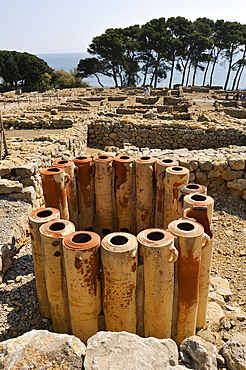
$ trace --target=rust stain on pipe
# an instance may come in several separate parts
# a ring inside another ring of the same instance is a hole
[[[183,201],[184,205],[184,208],[204,207],[206,207],[209,221],[209,224],[211,224],[212,220],[213,211],[214,203],[214,199],[211,197],[207,195],[203,194],[199,194],[195,193],[197,194],[189,194],[185,196]]]
[[[63,241],[64,256],[67,279],[68,294],[70,315],[71,319],[72,333],[79,338],[85,343],[93,335],[98,331],[98,315],[102,309],[101,298],[100,267],[100,236],[94,232],[84,231],[79,231],[66,236]]]
[[[155,227],[160,228],[162,228],[164,223],[164,206],[165,186],[164,181],[166,169],[168,167],[178,166],[179,164],[177,160],[167,158],[165,159],[157,160],[156,165],[156,194],[155,215]]]
[[[117,232],[119,233],[112,233],[104,237],[101,244],[102,268],[103,307],[105,316],[106,328],[111,331],[126,331],[132,333],[136,333],[136,295],[137,273],[136,269],[137,259],[137,248],[138,246],[136,237],[128,233]]]
[[[209,238],[206,243],[203,244],[202,249],[201,262],[199,282],[199,300],[197,316],[197,322],[196,324],[197,328],[201,328],[206,324],[207,308],[209,291],[210,277],[212,262],[213,244],[214,238],[214,234],[212,233],[206,207],[202,208],[196,208],[196,207],[192,209],[188,208],[184,210],[184,217],[199,222],[204,228],[205,233],[207,234]]]
[[[69,313],[67,292],[66,277],[63,254],[62,241],[65,236],[75,231],[75,227],[72,222],[65,220],[59,220],[57,221],[51,221],[41,226],[40,229],[41,241],[43,250],[44,262],[45,277],[51,315],[54,331],[60,333],[71,333],[71,329]]]
[[[178,296],[177,317],[172,319],[177,322],[176,327],[176,332],[171,334],[178,345],[186,338],[195,334],[197,316],[198,304],[199,280],[202,245],[204,241],[204,229],[202,225],[187,219],[187,220],[180,219],[171,222],[168,226],[168,228],[173,235],[177,237],[178,243],[178,250],[179,254],[178,263]]]
[[[97,225],[97,229],[100,236],[103,237],[109,233],[116,230],[116,210],[114,188],[115,174],[115,170],[113,164],[113,157],[106,155],[100,155],[94,158],[95,172],[95,193],[96,205]]]
[[[123,232],[135,233],[135,224],[134,220],[135,208],[135,188],[134,184],[135,168],[135,158],[128,156],[120,156],[114,158],[115,174],[115,195],[116,199],[117,219],[117,229]]]
[[[164,208],[164,218],[163,229],[167,228],[169,223],[174,220],[178,219],[178,190],[179,186],[183,184],[187,184],[189,180],[189,171],[187,168],[179,166],[174,166],[172,167],[167,167],[166,172],[166,176],[164,181],[165,185]]]
[[[155,171],[156,159],[152,157],[147,156],[143,156],[137,158],[135,162],[136,166],[136,234],[143,230],[154,226],[155,206]]]
[[[81,230],[91,230],[91,231],[95,229],[95,215],[94,192],[94,182],[93,171],[94,173],[92,162],[92,158],[88,156],[81,156],[73,159],[73,161],[79,169],[77,176],[78,199],[79,207],[79,211],[81,219],[80,226]]]
[[[41,315],[47,318],[51,318],[51,316],[47,291],[45,276],[43,256],[43,252],[41,242],[41,238],[39,230],[40,226],[47,222],[54,220],[58,220],[60,218],[60,214],[59,210],[51,207],[42,208],[32,211],[29,215],[29,221],[31,237],[32,253],[34,264],[34,268],[36,285],[39,304],[39,308]]]
[[[57,208],[60,212],[61,218],[69,220],[69,213],[68,206],[66,189],[65,184],[65,171],[61,168],[50,167],[41,170],[41,174],[43,193],[46,207],[52,207]]]
[[[183,214],[183,209],[184,207],[183,200],[185,196],[186,195],[195,193],[207,195],[207,187],[203,185],[194,183],[187,183],[189,184],[184,184],[180,186],[179,185],[178,194],[178,218],[181,218]]]
[[[178,257],[178,253],[174,245],[174,237],[169,231],[156,228],[145,230],[139,233],[137,237],[139,244],[143,252],[144,286],[144,321],[145,337],[167,338],[171,337],[172,315],[173,298],[174,278],[174,263]]]
[[[77,231],[79,227],[78,212],[78,199],[77,194],[76,177],[76,173],[78,173],[78,168],[75,166],[73,161],[69,160],[60,160],[52,163],[52,166],[58,168],[63,168],[65,172],[69,175],[68,181],[66,183],[66,188],[68,203],[69,213],[71,222],[73,222],[75,226],[75,227]]]

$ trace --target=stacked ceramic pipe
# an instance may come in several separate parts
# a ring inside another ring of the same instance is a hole
[[[159,161],[149,157],[133,158],[126,156],[112,158],[106,155],[94,158],[94,165],[90,157],[81,157],[71,161],[57,161],[55,166],[42,171],[43,186],[46,208],[33,211],[29,216],[38,295],[41,314],[46,317],[52,317],[54,331],[72,333],[85,342],[88,338],[99,330],[126,331],[146,337],[151,336],[162,338],[173,337],[179,345],[183,339],[194,334],[197,327],[202,327],[206,322],[206,310],[211,266],[213,235],[210,229],[213,207],[213,199],[206,195],[206,186],[188,183],[189,171],[170,159]],[[67,193],[77,191],[76,196],[66,196],[66,186]],[[69,184],[72,180],[71,190],[66,185],[66,178]],[[77,174],[77,187],[75,178]]]

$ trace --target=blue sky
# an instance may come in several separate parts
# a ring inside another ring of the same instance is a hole
[[[25,51],[33,54],[50,53],[76,53],[85,52],[93,37],[102,34],[107,28],[124,27],[136,24],[142,25],[152,19],[163,17],[182,16],[193,21],[199,17],[207,17],[214,20],[221,19],[229,21],[236,21],[246,24],[246,0],[177,0],[37,0],[0,0],[0,12],[1,16],[0,23],[0,50],[10,50]]]

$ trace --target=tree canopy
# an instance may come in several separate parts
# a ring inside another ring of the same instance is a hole
[[[189,85],[190,78],[195,85],[197,70],[203,71],[203,85],[212,85],[216,65],[221,62],[228,66],[224,86],[226,90],[232,72],[235,72],[232,87],[233,89],[238,87],[246,62],[246,25],[236,22],[226,22],[222,20],[214,21],[205,17],[199,18],[192,22],[183,17],[172,17],[168,19],[162,18],[154,19],[141,26],[137,25],[125,28],[107,29],[102,35],[94,37],[87,51],[93,57],[80,60],[77,67],[78,75],[84,78],[91,76],[96,76],[98,83],[103,86],[99,75],[112,76],[115,86],[135,86],[139,84],[157,87],[158,83],[165,79],[169,76],[169,86],[171,89],[174,73],[180,73],[180,85]]]

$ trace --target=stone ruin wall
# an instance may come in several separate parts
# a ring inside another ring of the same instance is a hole
[[[159,158],[172,158],[180,160],[180,165],[190,169],[190,181],[204,184],[212,191],[228,192],[237,197],[246,199],[246,149],[245,145],[246,125],[246,103],[224,100],[220,98],[226,93],[222,90],[211,91],[207,88],[196,87],[184,88],[175,90],[161,89],[152,90],[150,99],[142,96],[142,88],[112,89],[110,93],[103,89],[85,89],[79,96],[71,94],[66,100],[36,107],[26,108],[22,114],[17,111],[4,116],[4,125],[7,130],[20,129],[47,129],[44,135],[28,139],[16,138],[8,139],[8,146],[10,154],[6,159],[0,162],[0,193],[9,195],[16,199],[24,199],[37,208],[42,204],[42,192],[39,172],[40,168],[49,167],[53,161],[60,159],[69,159],[83,154],[86,145],[99,147],[111,151],[113,155],[123,152],[135,156],[146,154]],[[198,112],[196,105],[192,103],[191,99],[184,99],[183,94],[194,92],[210,93],[215,100],[215,112]],[[65,133],[53,135],[49,134],[49,129],[66,129]],[[92,105],[95,101],[99,103],[98,108],[92,111]],[[116,101],[120,104],[113,111],[111,104]],[[63,99],[60,92],[60,97],[55,99]]]

